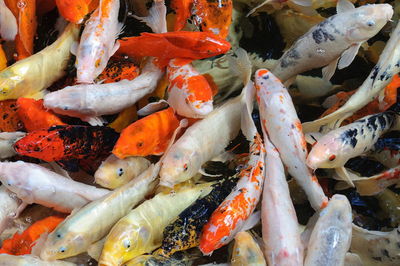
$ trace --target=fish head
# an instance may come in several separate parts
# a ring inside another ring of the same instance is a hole
[[[59,224],[55,230],[51,233],[49,235],[45,242],[40,254],[40,257],[45,260],[56,260],[71,257],[81,253],[88,245],[81,234],[69,231],[66,230],[64,225],[66,221],[66,220]]]
[[[345,162],[343,162],[342,158],[344,153],[347,152],[343,148],[343,142],[339,139],[335,137],[331,134],[327,134],[315,143],[307,158],[307,164],[311,169],[324,168],[334,168],[343,166]]]
[[[281,81],[267,69],[260,69],[256,71],[255,76],[255,85],[257,92],[257,94],[271,92],[281,90],[285,90],[285,88]]]
[[[393,7],[389,4],[377,4],[373,5],[365,5],[360,7],[356,9],[357,11],[349,17],[349,20],[345,22],[349,26],[347,30],[346,35],[347,40],[351,43],[357,43],[365,41],[369,39],[378,33],[386,23],[390,20],[393,15]]]
[[[103,248],[99,261],[99,265],[120,265],[125,262],[130,260],[135,257],[145,253],[146,252],[141,250],[147,250],[146,243],[147,239],[149,239],[149,234],[151,234],[151,230],[146,227],[146,225],[141,226],[137,226],[125,219],[121,219],[114,227],[107,237],[106,241]]]
[[[22,173],[25,172],[20,170],[24,168],[24,162],[19,161],[17,162],[0,162],[0,180],[3,185],[8,189],[18,195],[19,197],[24,198],[28,196],[28,192],[29,190],[26,184],[27,181],[26,174]],[[27,187],[27,190],[23,189]]]

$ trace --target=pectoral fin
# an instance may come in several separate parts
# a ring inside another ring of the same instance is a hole
[[[334,74],[336,70],[337,65],[339,58],[336,59],[322,69],[322,73],[323,79],[324,79],[329,81],[332,77]]]
[[[357,54],[359,49],[361,45],[361,43],[359,43],[351,46],[346,50],[343,52],[340,58],[338,65],[338,69],[342,69],[350,65],[354,59]]]
[[[340,0],[337,2],[337,6],[336,9],[338,14],[341,13],[342,13],[355,8],[355,7],[350,1],[346,0]]]
[[[338,176],[344,181],[348,183],[351,187],[355,187],[355,186],[345,167],[337,167],[339,168],[335,168],[335,171]]]

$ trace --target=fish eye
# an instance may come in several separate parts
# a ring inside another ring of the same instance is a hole
[[[123,242],[123,246],[127,249],[129,249],[131,247],[131,243],[129,239],[125,239]]]
[[[224,243],[227,241],[228,237],[229,236],[223,236],[225,237],[221,238],[221,242]]]
[[[66,248],[64,247],[60,247],[59,250],[62,254],[63,253],[66,251]]]
[[[336,155],[330,155],[329,157],[329,161],[332,161],[336,159]]]
[[[119,168],[118,171],[118,176],[122,176],[124,173],[123,168]]]
[[[367,24],[367,26],[371,27],[375,26],[375,22],[373,21],[368,21]]]
[[[136,144],[138,148],[140,148],[144,145],[143,141],[141,141]]]

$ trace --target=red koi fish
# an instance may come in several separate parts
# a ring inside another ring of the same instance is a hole
[[[3,241],[3,245],[0,250],[0,254],[6,253],[12,255],[20,255],[31,254],[32,248],[36,245],[35,241],[44,233],[50,233],[66,218],[58,216],[50,216],[34,223],[29,227],[21,234],[15,233],[13,237],[9,239]]]
[[[191,118],[198,118],[203,117],[210,113],[213,109],[213,91],[206,78],[195,70],[193,66],[190,63],[192,59],[174,59],[169,62],[167,69],[167,73],[170,84],[168,88],[168,102],[179,115]]]
[[[164,153],[168,145],[173,134],[179,125],[179,121],[175,115],[173,108],[169,108],[152,114],[133,123],[122,131],[120,136],[113,150],[113,154],[122,159],[129,156],[137,156],[160,155]]]
[[[120,41],[120,47],[117,54],[124,54],[135,58],[139,58],[147,56],[157,57],[161,66],[166,66],[169,60],[175,58],[185,58],[194,60],[206,58],[226,53],[231,48],[230,43],[212,33],[204,32],[192,32],[183,31],[179,32],[155,33],[141,33],[142,36],[125,38]]]
[[[67,125],[61,121],[52,111],[46,110],[43,106],[43,100],[36,100],[28,98],[18,98],[17,103],[18,107],[18,114],[20,118],[28,132],[43,129],[47,129],[52,126],[59,125]]]
[[[265,150],[260,135],[257,133],[250,147],[250,158],[246,168],[240,172],[240,179],[235,189],[212,214],[208,222],[204,227],[200,240],[200,249],[204,255],[209,255],[215,250],[230,242],[234,238],[235,234],[241,230],[244,224],[254,210],[259,200],[262,190],[264,174],[264,164]]]
[[[95,9],[98,5],[99,4],[99,0],[56,0],[56,4],[60,14],[68,21],[72,22],[73,23],[78,24],[82,22],[85,16]]]
[[[15,143],[14,148],[18,154],[43,160],[48,162],[64,160],[96,158],[108,153],[111,151],[119,136],[112,128],[96,126],[54,126],[46,130],[39,130],[28,133],[27,135]]]
[[[24,129],[23,123],[19,117],[18,114],[18,107],[16,101],[17,100],[6,100],[4,101],[0,101],[0,131],[3,132],[11,132],[20,131]]]

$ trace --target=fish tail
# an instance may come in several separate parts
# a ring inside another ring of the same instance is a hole
[[[251,62],[247,53],[244,49],[240,48],[238,48],[235,52],[236,57],[232,56],[227,56],[229,63],[230,67],[235,76],[237,76],[242,79],[243,84],[246,85],[248,84],[251,78],[252,70],[252,66]]]
[[[163,33],[167,32],[167,28],[166,13],[167,12],[164,0],[154,0],[154,2],[152,6],[149,11],[149,15],[147,17],[143,17],[133,16],[137,19],[143,22],[152,29],[153,32],[158,33]]]

